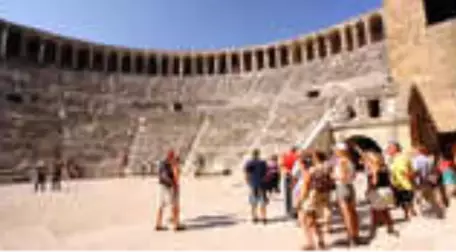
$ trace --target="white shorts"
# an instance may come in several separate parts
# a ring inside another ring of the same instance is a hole
[[[169,188],[160,184],[159,183],[158,190],[158,207],[165,207],[169,205],[171,205],[173,206],[178,204],[179,197],[178,196],[178,192],[174,191],[173,188]]]

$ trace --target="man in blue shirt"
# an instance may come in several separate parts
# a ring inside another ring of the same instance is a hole
[[[266,215],[266,207],[268,200],[266,196],[265,186],[265,179],[267,171],[267,165],[266,161],[260,159],[260,152],[257,148],[253,152],[252,159],[247,162],[245,167],[245,171],[246,181],[250,189],[249,200],[251,206],[252,220],[254,223],[258,223],[257,210],[259,204],[260,215],[264,224],[268,223],[267,222]]]

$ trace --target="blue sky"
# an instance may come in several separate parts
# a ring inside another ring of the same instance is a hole
[[[212,49],[266,43],[282,39],[291,38],[327,27],[381,6],[381,0],[129,0],[0,0],[0,17],[8,20],[83,39],[107,44],[120,45],[137,48],[184,49]]]

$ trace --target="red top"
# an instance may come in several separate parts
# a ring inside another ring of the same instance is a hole
[[[439,173],[444,173],[445,171],[453,166],[453,162],[450,160],[443,160],[439,162],[438,169],[441,172]]]
[[[285,154],[284,154],[282,163],[284,167],[287,172],[291,172],[293,168],[294,164],[298,158],[298,156],[296,152],[291,152],[291,151]]]

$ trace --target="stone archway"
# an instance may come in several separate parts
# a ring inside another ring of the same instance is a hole
[[[382,149],[378,143],[370,137],[362,135],[352,135],[352,136],[346,139],[345,141],[346,143],[349,147],[349,151],[356,166],[357,171],[358,170],[362,170],[363,168],[359,161],[360,161],[360,157],[358,153],[352,146],[356,145],[363,151],[370,151],[380,153],[382,153]]]

